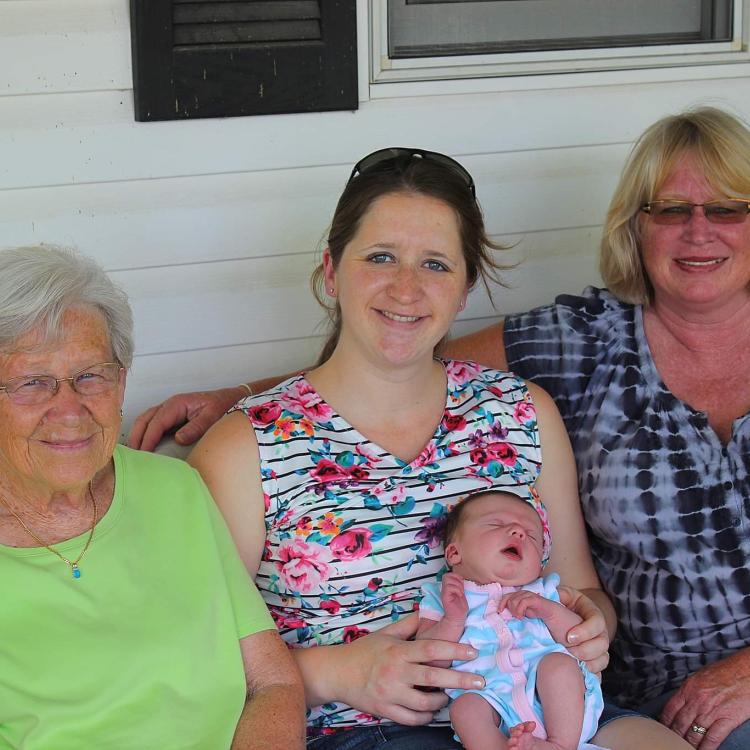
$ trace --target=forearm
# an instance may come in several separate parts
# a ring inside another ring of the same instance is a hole
[[[302,690],[299,686],[279,684],[267,687],[256,692],[246,703],[237,726],[232,745],[230,750],[303,750],[305,743],[305,709]]]

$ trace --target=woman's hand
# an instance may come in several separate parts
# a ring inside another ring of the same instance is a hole
[[[604,616],[599,608],[590,597],[574,588],[562,585],[557,588],[561,601],[566,607],[581,617],[583,621],[569,630],[565,642],[567,649],[577,658],[585,662],[589,670],[597,676],[604,670],[609,662],[608,646],[610,641]]]
[[[715,750],[734,729],[750,718],[750,650],[746,649],[725,659],[703,668],[689,677],[664,706],[660,721],[685,739],[689,744],[701,750]],[[693,726],[707,729],[705,734],[693,731]]]
[[[181,445],[189,445],[195,442],[239,400],[248,394],[247,389],[237,386],[215,390],[180,394],[171,397],[160,404],[150,407],[135,420],[128,441],[129,447],[152,452],[165,434],[179,425],[184,425],[174,433],[174,440]]]
[[[330,696],[327,700],[341,701],[363,712],[410,726],[426,724],[432,720],[435,712],[449,703],[444,688],[478,689],[484,687],[484,680],[480,676],[448,669],[428,666],[428,662],[439,660],[471,660],[478,654],[471,647],[453,642],[437,640],[409,640],[415,635],[419,618],[413,614],[350,643],[321,649],[327,652],[317,665],[327,667]],[[303,657],[298,662],[302,669],[310,702],[310,671],[315,669],[314,665],[305,665]],[[313,648],[299,651],[317,651]]]

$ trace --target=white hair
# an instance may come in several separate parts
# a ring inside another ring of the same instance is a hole
[[[61,338],[62,315],[72,307],[84,306],[96,309],[104,318],[114,359],[127,369],[131,366],[134,348],[132,312],[125,292],[114,283],[94,260],[68,249],[50,246],[29,246],[0,251],[0,349],[12,350],[14,342],[38,326],[42,326],[46,342]]]

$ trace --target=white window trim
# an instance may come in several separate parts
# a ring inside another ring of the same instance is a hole
[[[405,59],[395,60],[388,59],[387,36],[387,0],[357,0],[361,98],[365,100],[404,96],[419,96],[461,93],[474,93],[578,87],[749,76],[750,0],[736,0],[734,8],[734,24],[741,29],[741,38],[732,42],[616,49],[616,54],[607,49]],[[575,63],[576,73],[568,70]]]

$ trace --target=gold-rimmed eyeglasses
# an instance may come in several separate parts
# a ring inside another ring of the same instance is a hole
[[[716,224],[737,224],[745,221],[750,211],[750,199],[729,198],[701,203],[695,203],[679,200],[656,200],[645,203],[640,210],[648,214],[656,224],[667,225],[676,225],[685,224],[689,222],[696,207],[701,207],[706,218],[710,222]]]
[[[54,397],[60,387],[60,383],[67,381],[75,392],[83,396],[93,396],[108,392],[116,386],[120,379],[120,373],[123,368],[120,363],[112,362],[105,362],[88,366],[68,377],[58,378],[51,375],[26,375],[8,380],[0,387],[0,391],[4,391],[14,404],[27,405],[37,405],[45,402]]]

